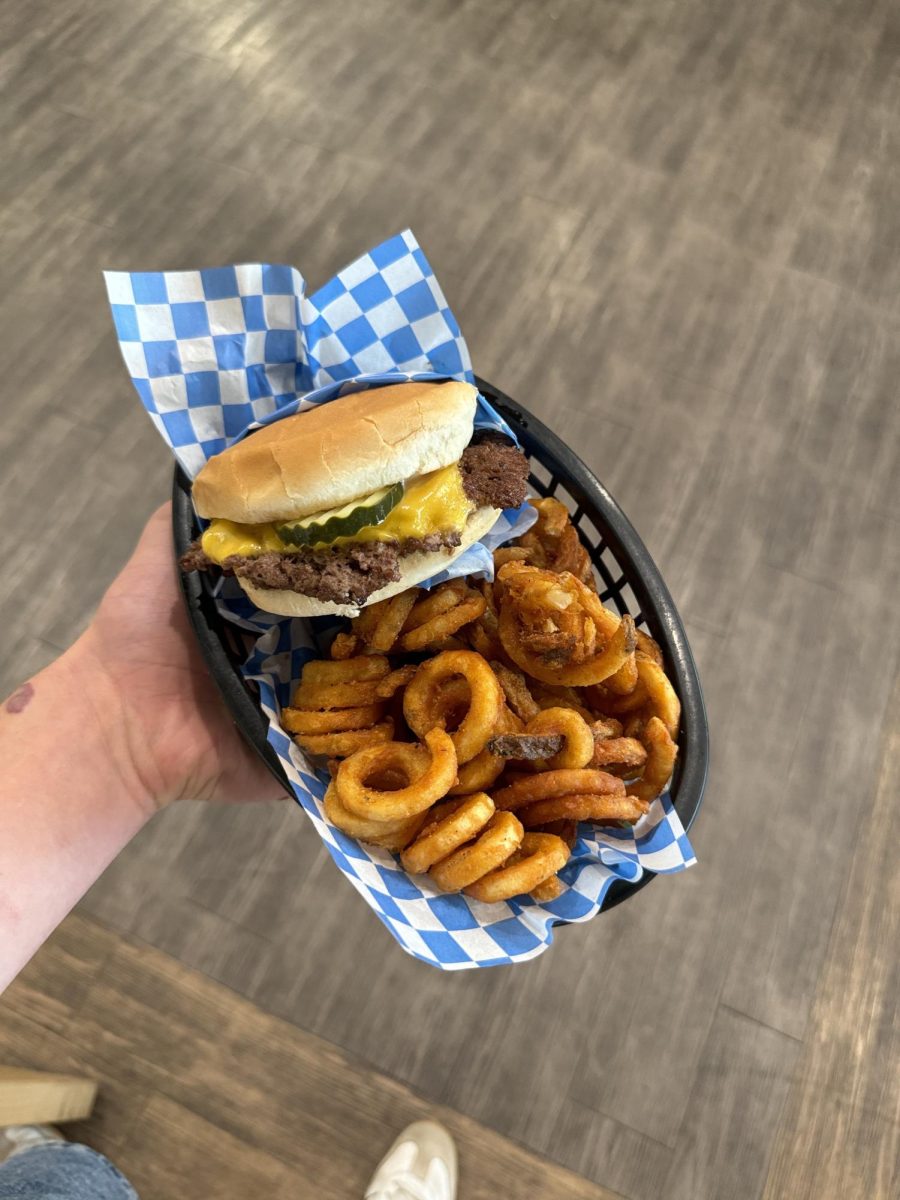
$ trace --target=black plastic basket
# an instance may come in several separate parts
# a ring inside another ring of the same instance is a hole
[[[681,619],[655,563],[620,507],[584,463],[543,423],[484,380],[475,379],[481,392],[506,420],[518,438],[531,463],[530,485],[541,495],[553,495],[565,502],[602,582],[601,600],[622,614],[630,613],[638,626],[646,629],[661,646],[668,674],[682,703],[678,758],[671,786],[672,802],[686,830],[691,826],[699,810],[707,776],[709,749],[707,720],[699,679]],[[289,792],[290,786],[277,756],[267,740],[267,722],[259,706],[254,687],[244,681],[239,669],[250,648],[246,633],[220,616],[210,590],[213,581],[203,572],[180,574],[188,614],[205,661],[240,731],[272,773]],[[173,529],[176,553],[180,556],[199,533],[190,498],[190,480],[180,468],[176,468],[173,493]],[[604,910],[622,901],[655,877],[647,871],[637,884],[615,880],[604,904]]]

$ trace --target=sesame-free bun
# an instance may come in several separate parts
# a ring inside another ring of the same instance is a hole
[[[492,507],[482,507],[470,515],[459,547],[406,555],[400,560],[401,578],[378,590],[369,597],[365,606],[387,598],[416,585],[445,569],[461,554],[490,530],[502,511]],[[337,604],[317,599],[287,589],[271,589],[256,587],[243,578],[235,577],[258,610],[284,616],[307,617],[325,615],[356,616],[360,610],[357,606]]]
[[[199,516],[250,524],[310,515],[363,497],[379,488],[456,463],[472,437],[477,390],[468,383],[452,381],[443,383],[409,382],[350,394],[267,425],[209,460],[193,482],[193,500]]]

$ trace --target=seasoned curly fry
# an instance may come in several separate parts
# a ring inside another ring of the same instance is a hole
[[[362,656],[339,661],[311,660],[305,663],[301,675],[301,683],[327,684],[360,680],[380,679],[389,673],[390,667],[388,660],[380,656]]]
[[[332,659],[339,660],[344,660],[349,658],[357,653],[359,645],[359,640],[355,633],[342,631],[337,634],[332,643],[330,650]]]
[[[647,694],[649,703],[655,714],[664,724],[671,739],[676,737],[680,718],[680,702],[662,668],[649,658],[639,655],[637,659],[637,668],[639,679]]]
[[[497,808],[505,810],[518,810],[541,800],[572,795],[625,795],[625,786],[623,781],[603,771],[594,769],[556,769],[525,776],[493,792],[492,797]]]
[[[676,758],[680,702],[664,671],[660,646],[627,615],[620,617],[599,602],[590,560],[563,505],[551,498],[533,501],[539,520],[518,542],[494,551],[495,580],[452,579],[427,592],[415,587],[365,609],[332,642],[329,659],[308,662],[281,724],[309,754],[326,756],[333,781],[325,797],[325,818],[349,835],[401,854],[406,870],[427,874],[441,891],[460,891],[486,904],[528,894],[538,903],[550,903],[566,890],[557,875],[579,837],[579,821],[605,825],[638,822],[670,781]]]
[[[552,834],[540,833],[526,833],[522,839],[520,850],[512,855],[504,864],[465,887],[465,893],[482,902],[499,902],[530,891],[558,872],[565,864],[569,857],[569,849],[561,839]],[[497,817],[510,815],[497,813]]]
[[[424,736],[428,729],[433,728],[443,719],[434,707],[440,691],[453,676],[461,674],[469,686],[470,698],[467,710],[458,728],[452,734],[458,761],[466,764],[483,749],[494,730],[502,710],[503,696],[500,685],[489,666],[480,656],[470,651],[446,651],[423,663],[404,692],[404,712],[407,722],[417,735]]]
[[[432,809],[425,824],[416,839],[401,856],[404,867],[411,873],[423,873],[478,835],[493,815],[495,810],[491,798],[482,791],[458,800],[446,801]]]
[[[432,729],[425,736],[425,746],[403,743],[386,743],[361,750],[347,758],[338,769],[335,784],[340,800],[353,813],[376,821],[391,821],[410,817],[424,811],[446,795],[456,779],[456,752],[450,737],[442,729]],[[408,781],[401,789],[378,787],[378,776],[387,770],[401,772]]]
[[[504,865],[523,843],[524,832],[521,823],[512,813],[493,813],[475,841],[461,847],[431,868],[430,875],[442,891],[459,891],[470,886]]]
[[[492,661],[491,665],[505,695],[507,703],[516,716],[527,723],[540,711],[540,706],[536,702],[527,685],[524,674],[497,661]]]
[[[407,664],[393,671],[375,684],[375,695],[383,699],[389,699],[406,686],[415,674],[416,668],[414,664]]]
[[[393,851],[402,850],[416,835],[427,818],[427,814],[423,813],[389,822],[377,821],[361,816],[347,808],[343,803],[333,781],[327,789],[324,800],[325,817],[334,825],[348,835]]]
[[[647,750],[640,741],[632,737],[595,739],[593,753],[588,765],[598,768],[617,767],[636,769],[643,767],[647,759]]]
[[[632,651],[618,670],[606,680],[605,685],[611,693],[624,696],[630,694],[636,686],[638,681],[638,672],[635,652]]]
[[[565,891],[564,886],[558,876],[554,875],[548,878],[531,890],[530,897],[540,903],[548,903],[558,898]]]
[[[389,717],[370,728],[319,734],[294,734],[294,739],[300,746],[311,754],[338,758],[345,757],[365,747],[390,741],[393,735],[394,723]]]
[[[359,656],[340,660],[312,660],[304,665],[300,682],[294,692],[293,705],[282,710],[280,723],[308,753],[340,757],[369,744],[376,744],[391,737],[393,725],[385,717],[385,703],[377,694],[378,683],[388,674],[389,665],[386,659],[375,656]]]
[[[663,666],[663,658],[661,650],[659,646],[653,638],[639,628],[636,632],[636,649],[661,667]]]
[[[421,600],[409,615],[407,631],[400,637],[400,647],[404,650],[424,650],[446,640],[474,620],[479,618],[487,606],[485,598],[473,588],[467,588],[463,581],[452,580],[433,590],[427,600]]]
[[[344,683],[327,684],[323,683],[301,683],[294,692],[293,706],[302,709],[326,709],[350,707],[356,705],[372,703],[381,696],[382,680],[358,680]]]
[[[450,789],[449,796],[464,795],[488,789],[500,776],[506,765],[505,758],[492,750],[490,741],[473,759],[459,767],[457,783]],[[522,723],[504,703],[494,729],[495,737],[514,735],[522,728]]]
[[[635,821],[645,814],[649,806],[647,802],[631,795],[586,795],[572,794],[537,802],[515,812],[526,829],[541,827],[550,822],[561,820],[592,821],[602,824],[610,824],[619,821]]]
[[[634,622],[630,616],[617,617],[602,606],[596,593],[570,573],[556,574],[517,563],[507,563],[498,574],[503,586],[499,623],[500,638],[507,653],[522,670],[545,683],[578,686],[601,683],[619,670],[634,650]],[[597,649],[598,634],[603,640],[603,649]]]
[[[414,630],[454,608],[469,589],[463,579],[454,579],[440,585],[417,602],[409,613],[404,626],[405,631]]]
[[[591,762],[595,748],[593,732],[583,717],[572,709],[558,707],[541,710],[528,724],[525,731],[529,734],[562,734],[564,743],[561,749],[546,759],[548,769],[568,768],[575,769],[587,767]]]
[[[386,652],[393,648],[415,604],[418,589],[410,589],[383,602],[385,607],[369,638],[369,645],[372,650]]]
[[[586,549],[581,542],[564,505],[553,497],[529,501],[538,513],[538,522],[516,541],[515,548],[526,550],[526,561],[535,566],[557,572],[570,572],[583,582],[593,586],[593,575],[590,558]]]
[[[631,792],[642,800],[651,801],[661,794],[671,777],[677,754],[677,747],[664,724],[659,718],[654,716],[648,721],[644,734],[647,750],[647,760],[640,779],[635,783],[630,785]]]
[[[288,732],[300,734],[318,734],[371,728],[379,720],[384,708],[379,704],[370,704],[361,706],[322,711],[300,709],[287,707],[282,710],[282,724]]]

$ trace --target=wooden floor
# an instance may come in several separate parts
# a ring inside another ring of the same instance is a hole
[[[133,395],[113,342],[100,268],[184,267],[249,260],[295,263],[314,286],[368,246],[408,223],[419,236],[459,318],[478,371],[535,409],[580,451],[628,512],[662,568],[687,623],[709,705],[714,750],[709,790],[693,839],[701,864],[590,923],[561,931],[550,953],[523,969],[444,976],[403,956],[331,865],[298,810],[175,808],[148,828],[87,897],[83,913],[165,952],[435,1102],[450,1106],[632,1200],[896,1196],[900,1144],[896,768],[900,569],[900,70],[900,18],[891,0],[631,0],[355,1],[314,4],[291,0],[8,1],[0,9],[8,84],[0,241],[7,283],[0,300],[4,381],[0,468],[2,574],[3,682],[10,687],[71,642],[168,483],[172,464]],[[97,962],[98,989],[117,987]]]
[[[415,1119],[439,1119],[453,1132],[460,1158],[460,1190],[466,1200],[529,1200],[536,1196],[573,1200],[615,1200],[614,1194],[519,1147],[464,1116],[437,1107],[314,1036],[261,1012],[257,1007],[156,950],[136,944],[76,914],[69,918],[0,1001],[0,1061],[81,1075],[101,1082],[99,1101],[92,1118],[64,1126],[67,1137],[93,1146],[114,1160],[146,1200],[167,1200],[190,1193],[206,1197],[265,1197],[269,1200],[345,1200],[361,1196],[375,1166],[401,1129]]]

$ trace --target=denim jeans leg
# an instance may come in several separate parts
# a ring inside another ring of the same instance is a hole
[[[104,1156],[83,1145],[61,1142],[36,1146],[14,1155],[0,1165],[0,1200],[138,1200],[137,1194],[125,1178]]]

